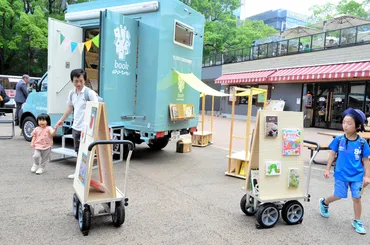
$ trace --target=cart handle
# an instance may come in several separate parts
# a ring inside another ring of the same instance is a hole
[[[134,145],[131,141],[125,140],[98,140],[92,143],[88,146],[88,151],[91,151],[93,147],[97,145],[108,144],[119,144],[128,145],[130,151],[133,151],[134,147]]]
[[[309,144],[316,145],[317,149],[316,147],[316,152],[319,152],[320,150],[320,145],[316,142],[311,141],[307,140],[305,140],[302,142]]]

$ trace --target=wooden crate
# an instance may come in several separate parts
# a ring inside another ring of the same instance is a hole
[[[204,147],[209,145],[212,144],[212,132],[202,131],[204,132],[194,132],[192,136],[192,142],[193,146],[197,146]]]

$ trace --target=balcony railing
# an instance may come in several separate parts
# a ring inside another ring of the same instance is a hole
[[[289,39],[281,41],[261,44],[250,47],[220,53],[216,53],[203,57],[203,67],[215,66],[220,65],[255,60],[270,58],[316,51],[366,44],[370,43],[370,24],[363,25],[329,31],[302,37]]]

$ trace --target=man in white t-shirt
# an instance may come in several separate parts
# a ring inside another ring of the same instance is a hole
[[[71,91],[68,96],[67,101],[68,106],[65,112],[56,125],[57,127],[61,127],[65,119],[73,112],[73,118],[72,133],[74,144],[74,148],[78,156],[79,147],[80,143],[81,132],[84,126],[84,118],[86,105],[86,101],[84,95],[85,89],[87,89],[85,86],[85,82],[87,79],[87,75],[85,71],[81,69],[76,69],[71,71],[70,78],[75,87],[75,89]],[[88,95],[89,101],[98,101],[97,95],[91,88]],[[74,178],[74,174],[68,176],[68,178]]]

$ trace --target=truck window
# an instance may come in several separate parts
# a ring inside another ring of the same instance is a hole
[[[175,19],[174,42],[175,44],[188,48],[193,49],[193,44],[194,30],[193,28],[182,23],[176,20]]]
[[[48,76],[44,76],[46,77],[42,80],[41,85],[40,92],[46,92],[47,90],[48,80]]]

